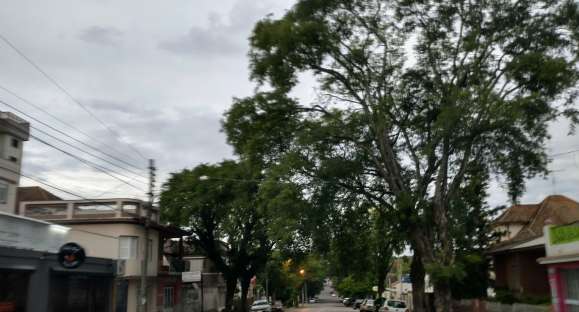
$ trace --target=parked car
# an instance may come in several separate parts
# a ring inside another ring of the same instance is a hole
[[[407,307],[406,303],[402,301],[396,300],[387,300],[383,306],[377,311],[382,312],[410,312],[410,311]]]
[[[281,301],[275,301],[273,305],[272,306],[272,312],[283,312],[283,305]]]
[[[272,307],[267,300],[257,300],[252,304],[251,309],[251,311],[254,312],[270,312],[272,311]]]
[[[316,303],[316,299],[315,298],[311,298],[307,301],[311,304]]]
[[[356,299],[353,303],[352,305],[353,309],[359,309],[364,300],[365,299]]]
[[[351,298],[345,298],[342,300],[342,304],[345,306],[351,306],[353,301],[353,299]]]
[[[372,299],[367,299],[363,301],[363,302],[360,306],[360,311],[363,312],[375,312],[375,301]]]

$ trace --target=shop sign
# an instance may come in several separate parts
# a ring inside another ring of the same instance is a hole
[[[549,233],[550,241],[551,245],[556,245],[570,243],[579,241],[579,226],[573,225],[568,226],[562,226],[552,227],[549,229]]]
[[[0,213],[0,246],[4,247],[38,251],[56,253],[58,249],[65,241],[69,228],[58,225],[10,214]]]
[[[66,243],[59,249],[58,256],[58,261],[62,267],[69,269],[73,269],[77,268],[83,264],[86,258],[85,250],[79,245],[75,243]]]

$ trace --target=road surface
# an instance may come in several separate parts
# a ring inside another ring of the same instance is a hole
[[[346,307],[340,303],[338,297],[332,297],[331,294],[332,289],[330,287],[326,287],[319,296],[319,303],[302,305],[300,308],[295,308],[286,311],[291,312],[356,312],[350,307]]]

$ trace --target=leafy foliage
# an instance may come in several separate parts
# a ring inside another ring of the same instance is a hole
[[[274,90],[235,102],[223,125],[230,142],[243,159],[264,159],[270,168],[279,166],[290,181],[300,184],[312,199],[330,197],[330,207],[336,212],[362,200],[387,212],[391,224],[396,225],[414,250],[420,253],[419,263],[441,273],[435,283],[437,310],[448,310],[450,277],[464,276],[452,271],[456,257],[454,236],[461,232],[462,209],[458,204],[470,168],[478,168],[486,179],[496,175],[505,177],[513,202],[524,192],[524,179],[547,172],[546,140],[548,123],[561,116],[577,121],[577,111],[571,106],[577,92],[578,20],[577,4],[569,0],[474,1],[356,0],[301,0],[280,19],[266,18],[258,23],[251,38],[251,60],[252,78],[262,85],[267,84]],[[312,74],[318,81],[319,98],[312,103],[300,103],[287,95],[299,82],[299,73]],[[329,206],[317,201],[316,208]]]

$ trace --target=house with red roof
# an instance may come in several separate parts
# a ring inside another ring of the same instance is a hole
[[[543,231],[546,222],[555,225],[563,225],[579,221],[579,203],[563,195],[550,195],[537,204],[514,205],[505,210],[493,223],[493,230],[500,235],[500,240],[487,252],[492,258],[495,282],[495,291],[507,291],[517,298],[548,298],[550,294],[549,280],[546,266],[540,264],[538,260],[546,256],[545,246],[546,240]]]

